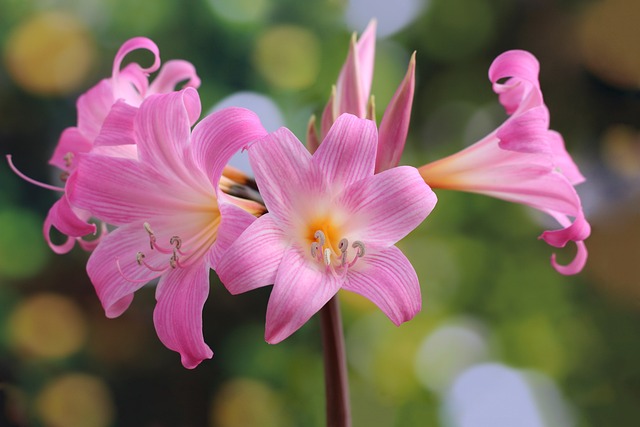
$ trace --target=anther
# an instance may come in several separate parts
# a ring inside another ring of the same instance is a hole
[[[357,249],[357,257],[363,257],[365,254],[365,246],[363,242],[358,240],[359,241],[354,241],[352,245],[353,248]]]
[[[71,152],[67,152],[63,158],[64,161],[66,166],[70,168],[71,167],[74,156],[75,155]]]
[[[136,260],[138,264],[139,265],[143,265],[143,260],[145,257],[144,253],[140,252],[137,252],[136,255]]]
[[[172,236],[169,242],[170,242],[170,245],[174,246],[176,250],[180,249],[181,247],[182,241],[180,237],[178,236]]]
[[[149,223],[144,221],[143,226],[145,230],[149,235],[150,239],[150,247],[152,250],[155,249],[154,244],[155,246],[156,239],[155,235]]]
[[[339,250],[343,253],[344,253],[347,251],[349,242],[348,241],[346,238],[342,238],[344,239],[341,239],[338,245]]]
[[[179,258],[178,257],[174,252],[174,255],[171,256],[169,260],[169,265],[170,263],[171,268],[175,269],[177,267]]]
[[[314,234],[314,238],[317,240],[320,245],[320,246],[324,246],[326,240],[325,235],[321,230],[317,230]]]
[[[313,242],[311,245],[311,253],[312,257],[317,259],[318,255],[319,250],[320,252],[321,247],[319,243],[317,242]]]

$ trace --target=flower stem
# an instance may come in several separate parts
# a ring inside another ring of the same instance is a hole
[[[321,309],[321,323],[325,376],[326,413],[327,421],[327,427],[351,427],[351,418],[349,398],[349,392],[344,339],[338,296],[336,295]]]

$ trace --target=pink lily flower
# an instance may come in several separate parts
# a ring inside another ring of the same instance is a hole
[[[71,181],[68,197],[73,205],[91,212],[101,220],[118,227],[103,239],[89,258],[87,271],[108,317],[117,317],[125,311],[132,301],[134,292],[150,281],[159,278],[156,293],[157,304],[154,313],[154,323],[160,340],[169,348],[180,353],[183,366],[193,368],[213,354],[203,340],[201,312],[209,291],[209,269],[215,267],[221,255],[231,243],[265,209],[261,205],[229,196],[221,192],[219,183],[224,167],[233,154],[250,142],[267,134],[253,112],[238,108],[224,109],[205,118],[191,132],[190,128],[202,112],[197,90],[188,88],[178,92],[149,96],[143,101],[133,123],[133,133],[137,151],[135,158],[110,156],[95,152],[80,155],[80,161]]]
[[[68,191],[69,177],[78,166],[79,154],[98,149],[102,154],[109,155],[135,157],[135,146],[126,146],[125,134],[130,131],[135,112],[144,99],[152,94],[172,92],[178,83],[185,81],[184,87],[197,87],[201,84],[192,64],[182,60],[169,61],[160,69],[159,48],[150,40],[143,37],[137,37],[129,40],[122,45],[115,56],[111,78],[104,79],[78,98],[77,102],[78,124],[63,131],[49,163],[63,170],[61,177],[65,184],[63,188],[37,183],[16,171],[20,176],[37,185],[62,192]],[[81,238],[97,232],[96,225],[88,222],[91,216],[90,212],[71,205],[66,195],[65,193],[52,207],[45,220],[43,228],[44,237],[53,251],[59,254],[70,252],[76,241],[86,250],[93,250],[100,239],[88,241]],[[136,63],[131,63],[121,70],[122,61],[129,53],[139,49],[146,49],[154,55],[154,63],[145,69]],[[53,226],[68,237],[62,245],[54,244],[49,236]],[[111,122],[118,126],[102,128],[110,114],[114,118]],[[153,83],[149,84],[149,74],[160,70]],[[115,141],[100,144],[100,138],[104,141]],[[103,225],[102,234],[107,231]],[[113,145],[98,148],[101,145]]]
[[[585,218],[580,199],[573,186],[585,181],[566,149],[562,138],[557,132],[549,130],[549,113],[543,99],[538,80],[539,64],[535,57],[528,52],[515,50],[504,53],[495,59],[489,70],[489,78],[493,84],[493,88],[510,117],[497,129],[476,143],[457,153],[419,168],[421,174],[430,187],[479,193],[532,207],[552,216],[563,228],[558,230],[546,231],[539,237],[554,247],[564,247],[570,240],[577,243],[577,254],[568,265],[559,265],[554,254],[551,258],[552,266],[562,274],[568,275],[580,272],[586,263],[587,250],[583,241],[590,235],[590,226]]]
[[[288,129],[282,128],[248,147],[250,162],[268,212],[256,220],[231,246],[215,269],[231,294],[237,294],[270,284],[274,285],[266,312],[266,341],[275,344],[286,338],[299,328],[342,288],[363,295],[376,304],[397,325],[411,319],[421,308],[420,288],[414,268],[395,244],[423,221],[435,206],[436,196],[424,182],[415,168],[404,166],[374,174],[377,143],[377,130],[374,122],[346,114],[338,118],[315,153],[311,155]]]
[[[329,130],[338,117],[345,112],[361,118],[375,120],[373,101],[370,97],[375,55],[376,21],[371,21],[363,33],[360,39],[352,38],[348,54],[330,98],[322,114],[321,127],[321,138],[325,138]],[[406,75],[396,91],[385,111],[380,124],[376,162],[376,172],[380,172],[398,165],[402,154],[408,133],[415,83],[415,53],[411,58]],[[312,152],[316,150],[318,143],[312,120],[308,130],[308,143]]]

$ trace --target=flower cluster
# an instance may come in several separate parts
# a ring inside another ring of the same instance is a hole
[[[564,229],[543,232],[541,238],[553,246],[563,246],[570,240],[578,243],[578,256],[566,267],[551,259],[559,273],[579,273],[586,260],[585,240],[590,230],[573,186],[583,180],[558,134],[548,129],[549,117],[537,80],[538,64],[533,55],[516,50],[497,57],[488,74],[510,118],[487,137],[457,154],[419,168],[398,166],[408,133],[415,82],[415,55],[411,58],[406,75],[386,109],[378,130],[370,97],[375,47],[375,22],[368,27],[359,40],[353,37],[346,61],[322,115],[319,136],[312,118],[307,134],[307,149],[286,127],[269,134],[252,111],[231,107],[200,118],[199,78],[190,62],[169,60],[161,69],[157,45],[144,37],[128,40],[116,54],[111,78],[103,80],[78,99],[78,125],[64,130],[50,162],[62,170],[63,189],[39,184],[63,192],[44,222],[45,239],[56,253],[69,252],[76,242],[91,253],[86,269],[108,317],[120,316],[130,305],[136,290],[157,279],[154,321],[160,341],[180,354],[183,365],[191,369],[214,354],[202,338],[202,310],[209,293],[209,270],[214,269],[229,292],[235,294],[273,284],[266,315],[266,341],[276,344],[294,333],[342,289],[361,294],[377,305],[396,325],[412,319],[421,308],[420,286],[414,268],[395,244],[420,224],[437,204],[432,187],[477,192],[531,206],[552,215]],[[255,180],[226,165],[238,150],[247,150]],[[122,68],[123,58],[134,49],[146,49],[154,55],[153,65],[145,68],[134,62]],[[49,236],[52,226],[68,237],[62,245],[54,244]],[[158,71],[150,84],[149,75]]]

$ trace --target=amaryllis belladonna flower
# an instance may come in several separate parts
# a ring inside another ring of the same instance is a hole
[[[563,274],[575,274],[581,271],[587,259],[587,250],[583,241],[590,235],[590,226],[585,218],[579,197],[573,186],[585,181],[577,167],[565,149],[562,137],[556,132],[549,129],[549,111],[544,103],[538,80],[539,64],[534,56],[524,51],[509,51],[496,58],[489,70],[489,77],[500,100],[510,117],[497,129],[476,143],[457,153],[419,168],[424,180],[433,188],[449,189],[479,193],[532,207],[552,216],[564,228],[545,232],[539,237],[552,246],[563,247],[572,240],[577,243],[577,255],[568,265],[559,265],[554,254],[550,261],[557,271]]]
[[[289,130],[282,128],[248,147],[250,161],[268,212],[259,218],[234,242],[218,264],[217,272],[230,293],[236,294],[270,284],[274,285],[267,309],[265,339],[271,343],[280,342],[299,328],[342,288],[370,298],[396,325],[409,320],[421,309],[421,297],[418,279],[412,266],[395,244],[423,221],[436,204],[436,197],[414,168],[406,166],[393,168],[374,175],[377,144],[377,130],[374,122],[346,114],[338,118],[315,153],[311,155]]]
[[[192,64],[182,60],[172,60],[167,62],[160,68],[159,50],[155,43],[145,37],[137,37],[129,40],[122,45],[115,56],[111,78],[104,79],[78,98],[77,105],[78,126],[68,128],[63,131],[49,163],[61,169],[65,188],[60,188],[36,182],[17,172],[21,176],[31,182],[46,188],[64,192],[68,187],[68,179],[78,166],[79,154],[97,150],[104,155],[125,156],[135,156],[135,147],[122,144],[126,139],[117,136],[130,131],[137,107],[149,94],[173,92],[177,84],[184,82],[184,87],[199,87],[200,81]],[[72,249],[76,240],[85,249],[92,250],[100,239],[88,241],[80,237],[96,233],[96,225],[88,222],[92,213],[70,205],[67,197],[64,195],[52,206],[44,222],[44,238],[55,253],[66,253]],[[147,50],[153,54],[154,60],[150,67],[145,68],[134,62],[121,69],[124,58],[133,51],[139,49]],[[50,236],[52,226],[68,237],[61,245],[53,243]],[[118,126],[102,129],[109,115],[118,116],[118,120],[110,120]],[[149,74],[160,70],[151,85],[149,81]]]
[[[159,278],[156,293],[157,304],[154,313],[154,321],[159,338],[167,347],[180,353],[183,365],[191,369],[213,354],[204,342],[202,332],[202,309],[209,292],[209,269],[215,266],[226,248],[265,208],[256,203],[229,196],[221,192],[219,183],[224,167],[234,153],[249,143],[267,134],[255,114],[247,110],[236,108],[225,109],[206,117],[190,132],[202,109],[196,89],[188,88],[178,92],[151,96],[143,101],[133,123],[133,135],[137,149],[135,158],[107,156],[94,152],[82,155],[76,172],[70,179],[69,199],[73,205],[89,211],[99,219],[118,227],[100,242],[88,261],[87,271],[109,318],[118,316],[129,307],[135,291],[151,280]]]

